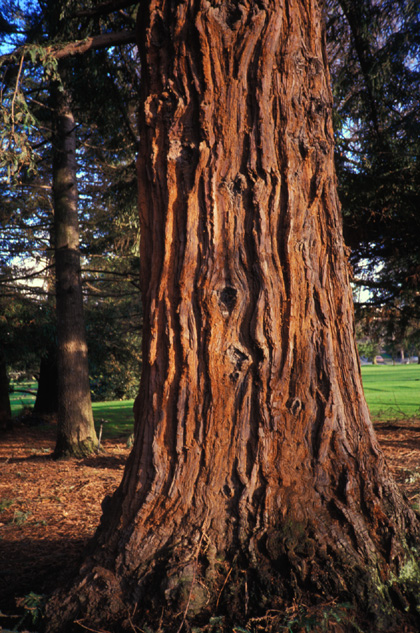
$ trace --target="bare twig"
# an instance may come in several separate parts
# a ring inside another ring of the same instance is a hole
[[[215,607],[217,610],[219,602],[224,589],[232,572],[233,568],[233,566],[231,566],[227,574],[221,589],[218,596]]]
[[[89,37],[83,40],[72,42],[60,48],[56,48],[52,47],[48,49],[51,55],[57,59],[59,59],[77,54],[82,54],[92,49],[96,50],[110,47],[136,43],[136,34],[134,30],[124,31],[114,33],[105,33]]]
[[[27,393],[31,395],[35,395],[38,393],[34,390],[26,389],[21,389],[13,388],[13,392],[11,393]]]
[[[99,630],[88,627],[82,623],[82,620],[75,620],[75,622],[74,623],[79,625],[80,626],[84,629],[92,632],[93,633],[109,633],[111,632],[101,629]]]
[[[111,0],[106,2],[102,3],[95,7],[82,10],[76,12],[75,15],[77,17],[85,17],[101,15],[106,14],[123,9],[123,8],[127,8],[135,4],[135,0]]]
[[[103,33],[61,45],[54,45],[43,48],[47,54],[56,59],[60,59],[74,55],[82,54],[90,50],[97,50],[117,46],[136,43],[136,34],[135,30],[128,30],[124,31],[108,33]],[[21,65],[24,58],[28,58],[30,46],[21,46],[13,55],[20,53],[22,54]],[[12,56],[9,54],[0,55],[0,61],[9,59]]]
[[[14,115],[14,111],[15,101],[17,96],[20,80],[23,64],[24,59],[24,55],[22,55],[21,58],[18,72],[16,80],[14,92],[11,105],[11,113],[12,127],[11,132],[12,136],[14,135],[15,123]]]
[[[144,633],[144,631],[135,625],[134,625],[130,616],[128,616],[129,623],[134,633]]]

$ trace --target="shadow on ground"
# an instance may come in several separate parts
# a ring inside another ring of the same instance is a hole
[[[32,593],[49,595],[58,586],[76,575],[80,565],[84,551],[89,539],[85,538],[70,539],[66,537],[61,539],[28,539],[11,542],[5,539],[0,541],[0,611],[2,615],[0,626],[13,628],[17,615],[22,610],[17,607],[22,598]],[[6,616],[10,616],[10,622]]]

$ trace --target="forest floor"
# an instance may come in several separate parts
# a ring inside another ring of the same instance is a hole
[[[129,453],[126,437],[103,441],[104,451],[92,457],[76,460],[53,461],[50,456],[54,447],[55,431],[53,424],[34,427],[17,424],[13,431],[0,437],[0,631],[17,627],[22,613],[35,614],[42,594],[48,594],[61,582],[76,572],[84,547],[92,536],[101,516],[101,502],[105,496],[113,492],[121,480],[125,462]],[[406,495],[410,504],[418,510],[420,498],[420,420],[407,419],[402,421],[383,422],[375,424],[378,437],[394,476]],[[36,628],[29,620],[21,624],[32,630]],[[13,614],[9,618],[3,614]]]

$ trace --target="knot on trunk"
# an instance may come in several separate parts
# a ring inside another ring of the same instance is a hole
[[[290,399],[287,403],[287,408],[292,415],[296,416],[303,408],[303,404],[299,398],[293,398],[295,399]]]
[[[221,306],[223,312],[227,311],[228,315],[231,314],[236,304],[238,291],[234,287],[230,286],[226,286],[220,293],[220,299],[219,299]]]

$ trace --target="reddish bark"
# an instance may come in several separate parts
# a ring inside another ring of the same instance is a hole
[[[266,631],[278,628],[273,612],[281,613],[291,600],[352,600],[374,619],[370,629],[390,629],[398,618],[393,607],[401,605],[416,614],[418,579],[407,583],[403,565],[416,565],[409,548],[418,541],[419,523],[392,481],[372,429],[362,387],[354,334],[352,299],[334,175],[330,91],[320,5],[316,0],[240,2],[198,0],[175,3],[153,0],[141,6],[142,86],[139,168],[144,329],[143,374],[136,409],[135,443],[120,488],[106,506],[101,526],[80,578],[64,602],[65,619],[83,618],[84,625],[123,629],[132,621],[145,622],[155,630],[161,617],[166,631],[176,631],[184,618],[201,623],[214,614],[224,615],[226,627],[246,623],[251,616],[266,617]],[[50,632],[63,625],[62,596],[50,604]]]

